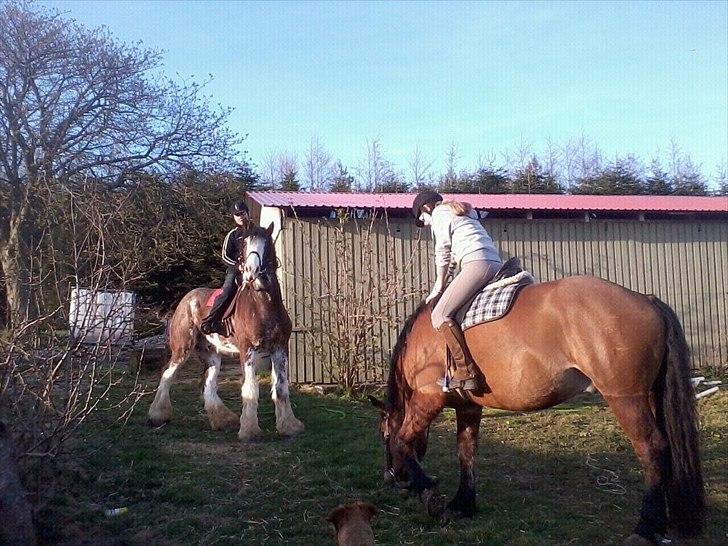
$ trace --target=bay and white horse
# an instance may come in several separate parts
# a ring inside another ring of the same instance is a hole
[[[206,288],[196,288],[186,294],[177,307],[168,329],[171,357],[163,373],[153,402],[148,413],[148,423],[155,427],[171,420],[172,408],[169,391],[175,373],[194,350],[206,366],[202,391],[204,406],[213,430],[227,430],[239,427],[238,437],[246,441],[261,433],[257,415],[259,395],[257,368],[262,359],[269,355],[271,362],[271,395],[275,405],[276,427],[278,433],[289,436],[302,432],[305,426],[294,415],[290,402],[288,376],[288,343],[292,328],[291,320],[284,306],[276,273],[278,263],[272,238],[273,225],[265,229],[255,226],[247,232],[238,266],[242,272],[243,282],[235,297],[235,309],[232,315],[233,335],[226,337],[217,334],[205,335],[200,331],[200,325],[209,310],[208,301],[214,290]],[[239,355],[243,375],[242,395],[242,412],[240,418],[225,406],[218,394],[218,381],[221,365],[221,355]]]

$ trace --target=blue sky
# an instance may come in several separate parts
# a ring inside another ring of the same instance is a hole
[[[511,154],[524,145],[540,156],[550,143],[557,147],[584,136],[599,147],[608,158],[632,152],[647,162],[655,155],[667,160],[672,140],[710,177],[728,157],[728,2],[253,2],[67,2],[45,2],[90,27],[105,25],[121,41],[141,41],[148,47],[163,49],[166,73],[203,80],[210,74],[214,78],[207,88],[215,101],[235,109],[230,121],[231,128],[248,136],[244,145],[254,163],[261,164],[266,153],[283,152],[303,157],[313,136],[351,169],[364,158],[367,142],[377,138],[386,157],[404,171],[416,148],[441,171],[451,145],[457,147],[459,168],[474,168],[479,156]]]

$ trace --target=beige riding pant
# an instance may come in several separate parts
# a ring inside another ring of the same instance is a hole
[[[453,319],[460,308],[467,302],[496,275],[502,264],[498,262],[487,260],[473,260],[461,264],[461,270],[446,288],[433,310],[431,316],[433,327],[437,329],[448,319]]]

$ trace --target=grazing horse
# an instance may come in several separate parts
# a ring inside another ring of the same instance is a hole
[[[224,405],[217,392],[217,381],[221,366],[221,354],[239,355],[244,379],[242,387],[242,411],[239,421],[239,439],[246,440],[261,434],[257,414],[259,387],[256,375],[257,365],[262,357],[271,356],[271,394],[275,405],[276,429],[282,435],[294,435],[303,431],[304,425],[294,416],[290,403],[287,373],[288,367],[288,342],[293,326],[283,303],[276,272],[278,263],[271,234],[273,225],[266,229],[254,227],[247,231],[238,265],[243,274],[243,281],[235,296],[235,307],[232,316],[233,333],[229,338],[217,334],[205,335],[200,331],[200,326],[208,311],[207,302],[214,290],[205,288],[194,289],[185,295],[177,307],[168,329],[171,358],[162,375],[156,395],[148,413],[148,423],[154,427],[170,421],[172,408],[169,394],[170,384],[177,370],[194,350],[206,366],[203,389],[204,406],[213,429],[235,429],[238,425],[238,417]]]
[[[669,524],[687,536],[700,533],[704,512],[704,488],[701,474],[694,394],[689,379],[688,345],[674,310],[654,296],[645,296],[596,277],[577,276],[523,287],[511,310],[501,319],[467,328],[465,336],[473,357],[488,383],[481,391],[469,393],[443,392],[436,382],[442,376],[447,350],[430,323],[431,306],[423,304],[406,322],[392,353],[386,404],[371,397],[372,403],[381,410],[379,429],[384,441],[387,464],[385,481],[408,480],[410,489],[426,504],[429,513],[435,517],[470,516],[475,513],[474,460],[483,406],[514,411],[542,410],[560,403],[592,386],[602,394],[631,443],[643,470],[646,488],[637,525],[625,545],[655,545]],[[456,408],[457,450],[460,463],[460,486],[453,500],[444,508],[435,482],[427,476],[420,465],[425,453],[430,422],[447,406]]]

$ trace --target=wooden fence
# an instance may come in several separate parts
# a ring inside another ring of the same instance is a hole
[[[285,300],[295,326],[290,343],[292,382],[338,382],[342,362],[356,358],[356,381],[382,381],[386,376],[389,355],[402,324],[430,289],[434,270],[429,230],[419,230],[408,220],[354,220],[287,219],[277,243],[282,268],[280,274]],[[673,307],[680,318],[692,350],[693,366],[728,367],[728,224],[724,221],[548,220],[494,219],[483,221],[504,257],[517,256],[539,281],[554,280],[568,275],[593,274],[642,293],[653,293]],[[348,327],[361,332],[348,338],[342,332]]]

